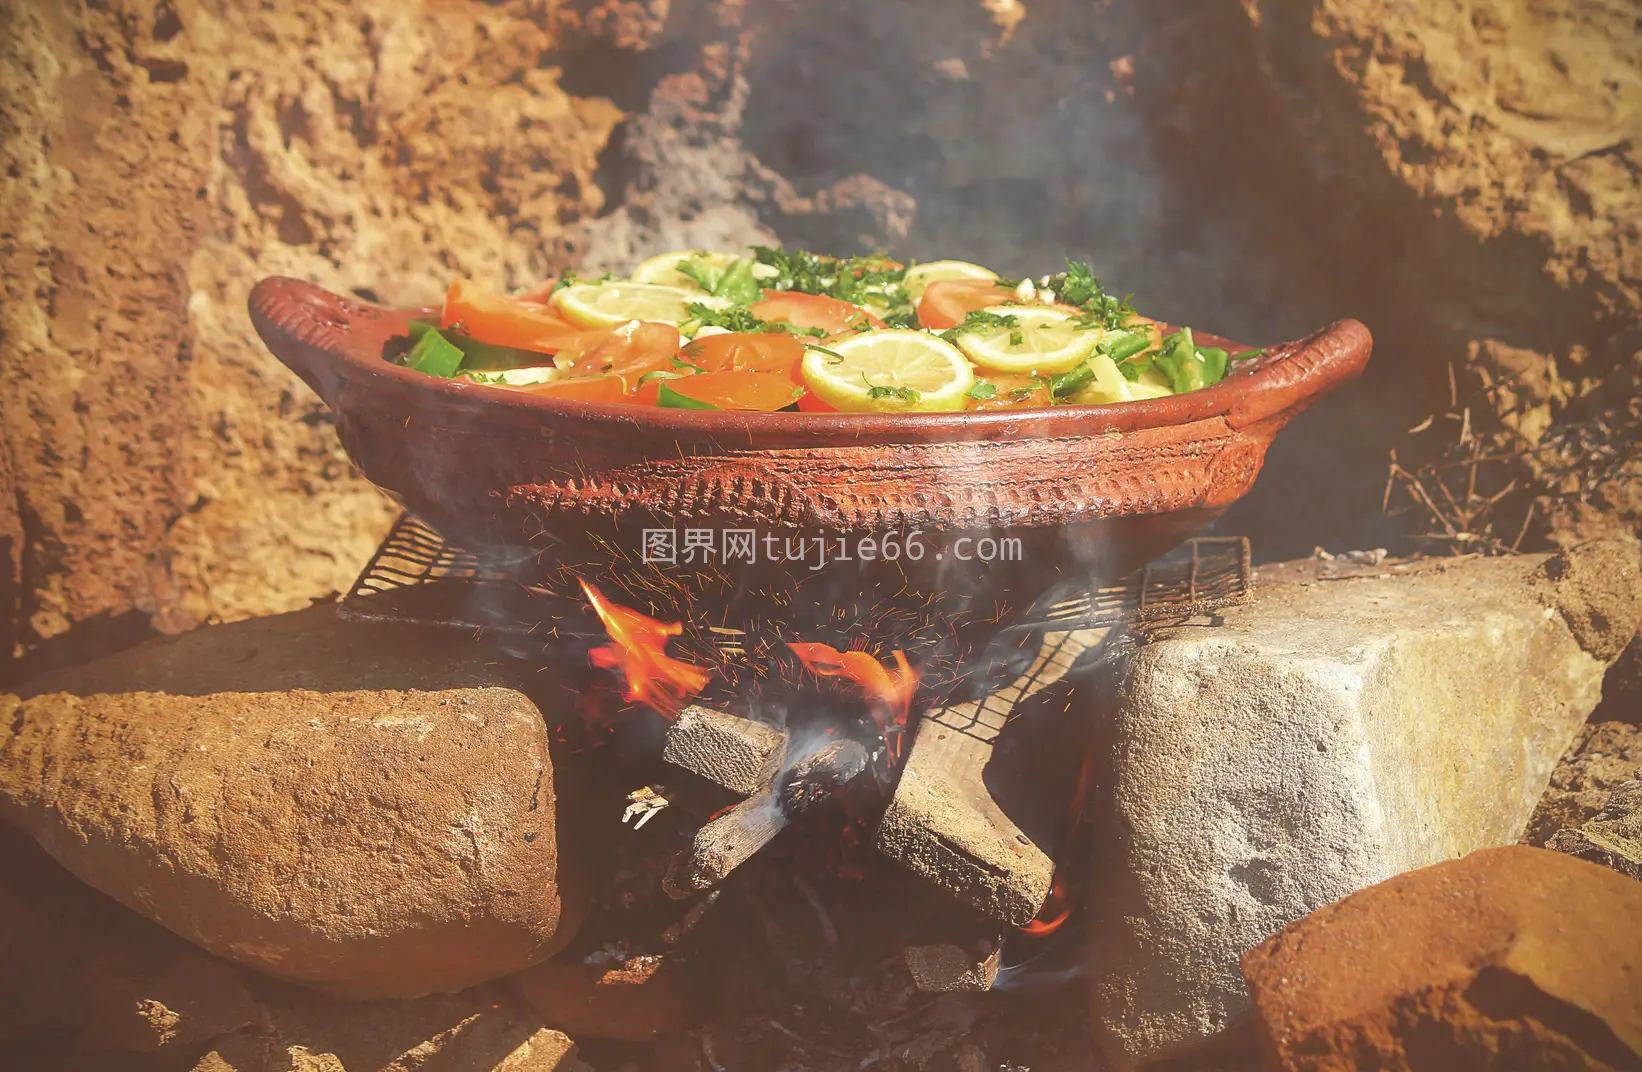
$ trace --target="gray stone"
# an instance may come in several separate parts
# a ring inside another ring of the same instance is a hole
[[[537,708],[478,647],[439,632],[341,622],[328,607],[189,632],[35,682],[20,695],[0,695],[0,812],[83,881],[213,953],[237,963],[353,997],[401,997],[457,988],[536,964],[568,941],[586,905],[574,882],[561,882],[557,801],[546,727]]]
[[[753,794],[771,780],[779,769],[786,755],[787,738],[785,733],[766,724],[692,704],[683,710],[668,729],[663,749],[663,759],[724,788],[745,796]]]
[[[1642,879],[1642,782],[1631,780],[1614,789],[1605,807],[1596,815],[1576,829],[1563,829],[1553,836],[1547,847],[1613,869],[1634,878]]]
[[[1391,875],[1518,839],[1556,763],[1600,696],[1605,655],[1637,626],[1634,590],[1582,583],[1578,599],[1559,591],[1560,578],[1589,579],[1588,563],[1525,557],[1387,565],[1381,577],[1262,586],[1248,605],[1224,610],[1221,618],[1156,630],[1130,655],[1116,689],[1110,739],[1100,757],[1104,831],[1091,885],[1092,972],[1096,1017],[1108,1058],[1118,1069],[1180,1051],[1225,1029],[1250,1006],[1237,961],[1241,953],[1292,920]],[[1563,553],[1613,563],[1636,577],[1636,544],[1620,542]],[[1562,619],[1556,607],[1578,605],[1578,630]],[[1294,570],[1261,570],[1262,576],[1294,576]]]

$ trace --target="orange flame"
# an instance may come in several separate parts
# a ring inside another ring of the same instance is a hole
[[[1023,933],[1034,936],[1045,936],[1053,933],[1069,918],[1074,907],[1072,893],[1065,881],[1057,876],[1052,885],[1050,894],[1038,917],[1019,928]],[[1047,918],[1043,918],[1051,912],[1055,913]]]
[[[903,651],[896,649],[891,653],[896,665],[893,673],[876,658],[866,652],[853,650],[840,652],[826,643],[792,642],[787,645],[806,667],[820,676],[846,678],[861,688],[872,702],[882,707],[890,717],[882,728],[905,725],[920,676],[910,665]]]
[[[593,649],[589,656],[596,667],[620,669],[628,687],[623,697],[630,702],[640,702],[669,718],[675,716],[685,700],[701,691],[709,681],[709,672],[665,655],[667,639],[682,633],[682,623],[665,623],[611,602],[586,580],[581,580],[581,586],[588,601],[600,618],[614,644]]]

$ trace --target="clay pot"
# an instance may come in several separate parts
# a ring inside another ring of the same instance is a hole
[[[334,411],[341,443],[366,477],[449,536],[473,544],[531,544],[562,564],[638,558],[644,528],[753,530],[763,536],[853,541],[918,531],[923,559],[895,567],[916,589],[990,591],[1028,583],[1041,593],[1046,575],[1073,571],[1090,578],[1115,576],[1161,554],[1214,518],[1250,489],[1276,433],[1316,398],[1361,372],[1373,344],[1365,325],[1346,319],[1238,365],[1221,384],[1189,394],[1128,403],[965,414],[884,415],[707,411],[647,408],[546,398],[420,374],[384,360],[385,346],[426,310],[389,309],[334,295],[304,281],[275,277],[260,282],[249,297],[252,322],[271,351],[305,380]],[[1014,561],[978,562],[974,539],[1018,539]],[[971,560],[958,567],[955,548],[968,536]],[[1235,351],[1246,347],[1200,334],[1199,339]],[[802,574],[815,564],[808,558],[788,571]]]

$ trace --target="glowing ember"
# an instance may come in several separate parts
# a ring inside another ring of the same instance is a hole
[[[912,700],[919,682],[919,675],[910,665],[903,651],[896,649],[892,654],[896,668],[890,671],[875,657],[863,651],[852,650],[841,652],[824,643],[794,642],[787,645],[806,667],[820,676],[846,678],[860,687],[884,716],[878,720],[882,730],[905,725]]]
[[[596,667],[620,669],[626,681],[625,700],[644,704],[670,718],[675,716],[687,699],[700,692],[710,679],[706,670],[672,658],[665,654],[667,639],[682,633],[682,623],[665,623],[609,601],[592,585],[582,579],[581,585],[587,600],[599,616],[613,644],[592,650],[590,657]]]

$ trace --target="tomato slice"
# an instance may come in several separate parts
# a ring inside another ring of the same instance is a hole
[[[804,343],[794,336],[775,332],[727,333],[701,337],[686,345],[680,355],[681,359],[708,371],[750,371],[780,373],[796,383],[801,383],[801,366],[805,351]]]
[[[1124,329],[1138,333],[1145,331],[1149,337],[1149,344],[1148,349],[1157,349],[1161,347],[1162,341],[1162,326],[1154,319],[1137,315],[1130,315],[1124,324]]]
[[[558,285],[558,280],[548,280],[533,287],[513,295],[513,299],[524,303],[545,305],[549,303],[552,294]]]
[[[798,401],[798,407],[801,412],[812,412],[833,413],[838,412],[836,408],[827,403],[812,393],[806,391]]]
[[[685,397],[720,409],[771,412],[785,408],[797,400],[801,390],[790,378],[780,373],[751,371],[713,371],[661,381],[673,391]]]
[[[620,402],[626,399],[626,388],[621,378],[616,376],[597,376],[556,380],[545,383],[513,388],[531,394],[589,402]]]
[[[966,399],[965,409],[974,411],[1021,408],[1046,407],[1054,404],[1050,384],[1042,378],[1023,374],[988,372],[984,370],[977,370],[985,374],[977,376],[977,385],[988,384],[994,388],[993,393],[987,398],[975,398],[973,387],[970,397]]]
[[[680,337],[676,327],[662,323],[632,321],[611,328],[588,331],[559,351],[554,362],[570,376],[611,376],[620,378],[628,390],[634,389],[643,375],[649,372],[672,370],[674,355],[678,352]]]
[[[871,327],[882,328],[885,324],[861,306],[828,296],[765,289],[763,299],[749,306],[751,313],[761,320],[786,323],[801,328],[819,329],[831,334],[842,332],[861,322],[864,317]]]
[[[553,307],[520,301],[481,287],[469,280],[457,279],[448,288],[441,316],[441,328],[454,328],[481,342],[544,353],[555,353],[579,337],[584,330],[561,317]]]
[[[918,318],[921,325],[927,329],[943,330],[958,326],[969,312],[986,308],[1015,298],[1014,292],[986,280],[959,279],[934,281],[927,286],[918,306]]]

